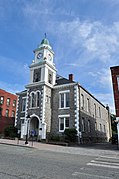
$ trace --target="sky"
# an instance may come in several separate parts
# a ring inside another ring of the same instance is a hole
[[[34,58],[33,50],[37,48],[46,33],[49,41],[55,53],[54,62],[58,71],[57,73],[67,78],[70,73],[74,74],[74,80],[78,82],[101,102],[105,105],[109,104],[112,114],[114,111],[114,103],[111,76],[110,67],[119,65],[119,0],[0,0],[0,88],[13,93],[21,91],[25,89],[25,85],[29,83],[30,76],[29,73],[29,66]]]

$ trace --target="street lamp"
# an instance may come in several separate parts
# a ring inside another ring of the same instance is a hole
[[[26,137],[25,144],[28,144],[28,124],[30,116],[29,113],[27,117],[26,116],[27,122],[27,126]]]

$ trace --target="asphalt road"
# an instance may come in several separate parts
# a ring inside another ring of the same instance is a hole
[[[2,144],[0,144],[0,179],[119,179],[119,157],[117,154],[116,156],[112,155],[100,155],[98,153],[96,157],[96,150],[94,156],[92,155],[88,155],[88,151],[89,149],[87,147],[87,153],[86,155],[78,154],[56,152],[44,150],[40,150],[32,148],[21,147],[17,146],[10,146]]]

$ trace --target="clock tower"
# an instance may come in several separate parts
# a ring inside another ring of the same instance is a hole
[[[51,46],[50,45],[48,39],[45,37],[41,42],[39,46],[34,50],[34,58],[30,66],[30,82],[27,86],[26,84],[27,94],[27,106],[25,114],[26,118],[29,113],[30,119],[28,126],[28,130],[32,131],[34,128],[36,132],[37,130],[37,134],[40,139],[46,139],[46,133],[51,131],[51,117],[52,101],[51,103],[52,95],[52,90],[55,84],[56,80],[56,70],[55,65],[53,61],[54,53]],[[27,132],[27,128],[26,126],[26,130]]]
[[[47,38],[44,38],[41,42],[39,46],[34,50],[34,60],[33,60],[31,65],[30,66],[30,84],[28,85],[34,85],[34,83],[44,83],[52,87],[55,83],[56,77],[56,70],[55,65],[53,61],[54,53],[51,46],[50,46],[49,42]]]

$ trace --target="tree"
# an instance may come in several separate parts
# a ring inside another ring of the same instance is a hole
[[[4,136],[7,137],[11,137],[12,138],[17,137],[18,133],[17,135],[17,128],[13,126],[8,126],[10,127],[6,127],[4,131]]]
[[[113,114],[111,114],[111,124],[112,130],[112,134],[116,134],[117,132],[117,123],[115,122],[116,118],[117,117]]]

